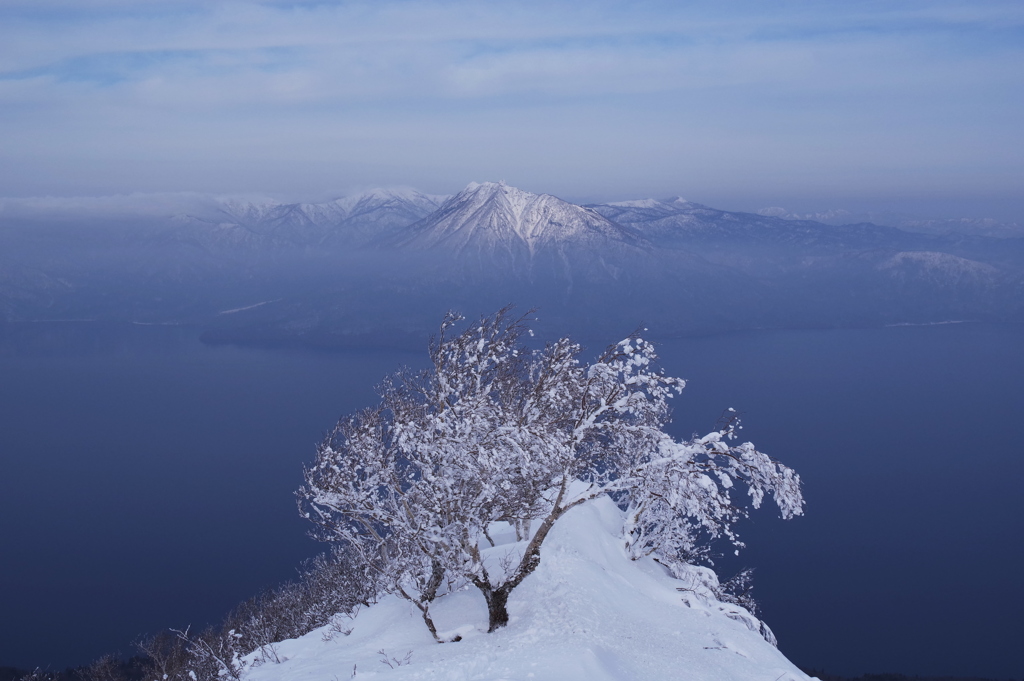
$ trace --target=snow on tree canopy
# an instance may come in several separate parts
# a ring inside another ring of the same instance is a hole
[[[420,373],[401,371],[381,384],[381,404],[342,418],[321,445],[298,496],[301,513],[317,526],[321,538],[345,543],[359,555],[366,568],[385,579],[388,591],[414,603],[436,641],[459,640],[438,634],[430,609],[436,598],[471,585],[480,590],[488,607],[488,632],[508,624],[508,596],[540,565],[542,547],[552,528],[570,509],[607,496],[624,511],[621,535],[625,553],[634,560],[650,556],[679,576],[686,573],[712,540],[722,537],[742,547],[732,527],[745,513],[735,489],[744,487],[750,506],[757,508],[769,494],[785,519],[803,513],[799,475],[746,443],[734,444],[739,423],[734,417],[709,435],[679,442],[664,432],[670,416],[669,401],[686,383],[658,369],[653,345],[636,334],[608,347],[592,364],[580,361],[581,346],[565,337],[534,351],[522,343],[528,316],[514,317],[508,307],[453,335],[461,317],[449,312],[429,349],[432,367]],[[516,540],[496,554],[493,532],[507,527]]]

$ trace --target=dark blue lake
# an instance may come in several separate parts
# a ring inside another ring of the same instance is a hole
[[[292,494],[317,442],[339,415],[374,402],[373,384],[403,364],[422,365],[426,353],[271,350],[202,345],[195,330],[172,327],[105,327],[88,324],[6,326],[0,348],[0,665],[81,665],[108,651],[133,652],[131,642],[142,633],[216,621],[238,601],[292,576],[299,562],[321,550],[295,512]],[[660,346],[665,368],[691,382],[677,402],[676,433],[708,432],[727,406],[741,410],[748,439],[802,473],[808,502],[806,518],[780,522],[768,506],[743,527],[748,550],[719,564],[724,572],[756,566],[755,592],[784,652],[798,664],[841,674],[889,671],[917,674],[1022,677],[1024,538],[1024,327],[960,324],[863,330],[766,331],[667,341]]]

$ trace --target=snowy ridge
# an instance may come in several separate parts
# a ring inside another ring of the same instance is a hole
[[[844,209],[838,209],[802,214],[793,213],[784,208],[778,206],[763,208],[756,211],[758,215],[769,217],[777,217],[789,220],[806,220],[820,222],[824,224],[836,225],[849,224],[860,221],[851,212]]]
[[[666,200],[646,199],[612,202],[604,205],[625,209],[652,210],[665,214],[669,214],[677,212],[681,209],[700,204],[693,204],[679,196]]]
[[[563,244],[596,245],[612,242],[630,246],[645,245],[634,233],[612,222],[592,209],[576,205],[546,194],[533,194],[500,182],[473,183],[443,204],[437,212],[412,227],[412,235],[401,240],[400,245],[423,249],[442,247],[457,252],[467,251],[524,253],[529,257],[544,247]]]
[[[595,204],[590,207],[610,220],[634,229],[644,237],[656,242],[667,237],[675,237],[685,232],[694,230],[726,214],[697,203],[690,202],[680,197],[665,200],[647,199],[616,202],[604,204]]]
[[[260,233],[276,232],[294,229],[350,227],[355,236],[372,236],[373,231],[386,232],[409,225],[436,210],[447,197],[424,194],[415,190],[402,188],[398,189],[376,189],[324,203],[306,203],[284,204],[269,202],[253,202],[228,199],[221,202],[221,211],[239,224]]]
[[[710,588],[718,583],[710,569],[692,568],[678,580],[652,559],[628,560],[621,537],[622,513],[609,498],[602,498],[569,511],[553,529],[543,551],[540,567],[521,584],[509,601],[510,625],[487,635],[487,610],[477,589],[463,590],[440,598],[431,609],[444,636],[462,635],[461,642],[436,644],[412,604],[390,596],[337,624],[349,634],[331,633],[329,627],[248,655],[247,681],[296,681],[310,679],[517,679],[543,681],[667,680],[802,681],[809,679],[764,638],[758,621],[741,607],[716,601]],[[514,537],[495,534],[494,559],[515,548]]]

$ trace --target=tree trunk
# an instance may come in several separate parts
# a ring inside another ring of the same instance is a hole
[[[496,630],[507,625],[509,620],[509,616],[507,610],[507,603],[510,592],[510,589],[500,588],[496,590],[484,590],[483,594],[488,607],[489,623],[488,634]]]
[[[419,598],[415,598],[399,586],[398,593],[404,598],[416,605],[421,611],[424,622],[434,639],[439,643],[445,642],[438,635],[434,624],[429,612],[430,605],[435,598],[443,581],[444,569],[440,562],[435,559],[432,563],[432,571],[431,578],[423,589]],[[452,640],[461,640],[460,636]]]
[[[508,624],[507,600],[511,592],[540,565],[540,548],[556,521],[570,509],[593,498],[596,494],[578,499],[565,506],[560,506],[566,489],[568,478],[564,477],[552,510],[542,522],[537,531],[527,546],[518,566],[514,571],[513,576],[496,588],[492,586],[477,549],[472,544],[470,549],[477,563],[481,566],[482,576],[470,576],[471,582],[481,590],[488,607],[489,623],[488,634]],[[529,529],[529,520],[525,526]]]

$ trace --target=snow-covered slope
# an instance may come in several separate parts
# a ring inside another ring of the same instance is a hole
[[[644,246],[643,241],[632,232],[612,222],[595,211],[562,200],[550,195],[530,193],[502,183],[487,182],[482,184],[473,183],[443,204],[438,211],[413,226],[410,235],[401,240],[402,245],[421,249],[441,248],[455,252],[506,253],[531,257],[543,248],[571,246],[593,248],[606,247],[611,244],[632,247]]]
[[[277,645],[274,651],[250,654],[247,681],[293,681],[343,679],[421,679],[575,681],[633,680],[742,681],[796,681],[808,678],[760,634],[760,623],[740,607],[715,601],[707,585],[715,579],[710,570],[695,568],[677,580],[651,559],[628,560],[618,533],[622,525],[621,512],[606,498],[572,510],[558,522],[547,540],[539,568],[514,591],[509,601],[510,625],[487,635],[487,615],[482,596],[473,588],[442,597],[431,610],[443,636],[462,635],[461,642],[435,644],[412,604],[389,596],[343,623],[352,632],[325,640],[326,628]],[[507,551],[511,545],[499,543],[491,552]]]

